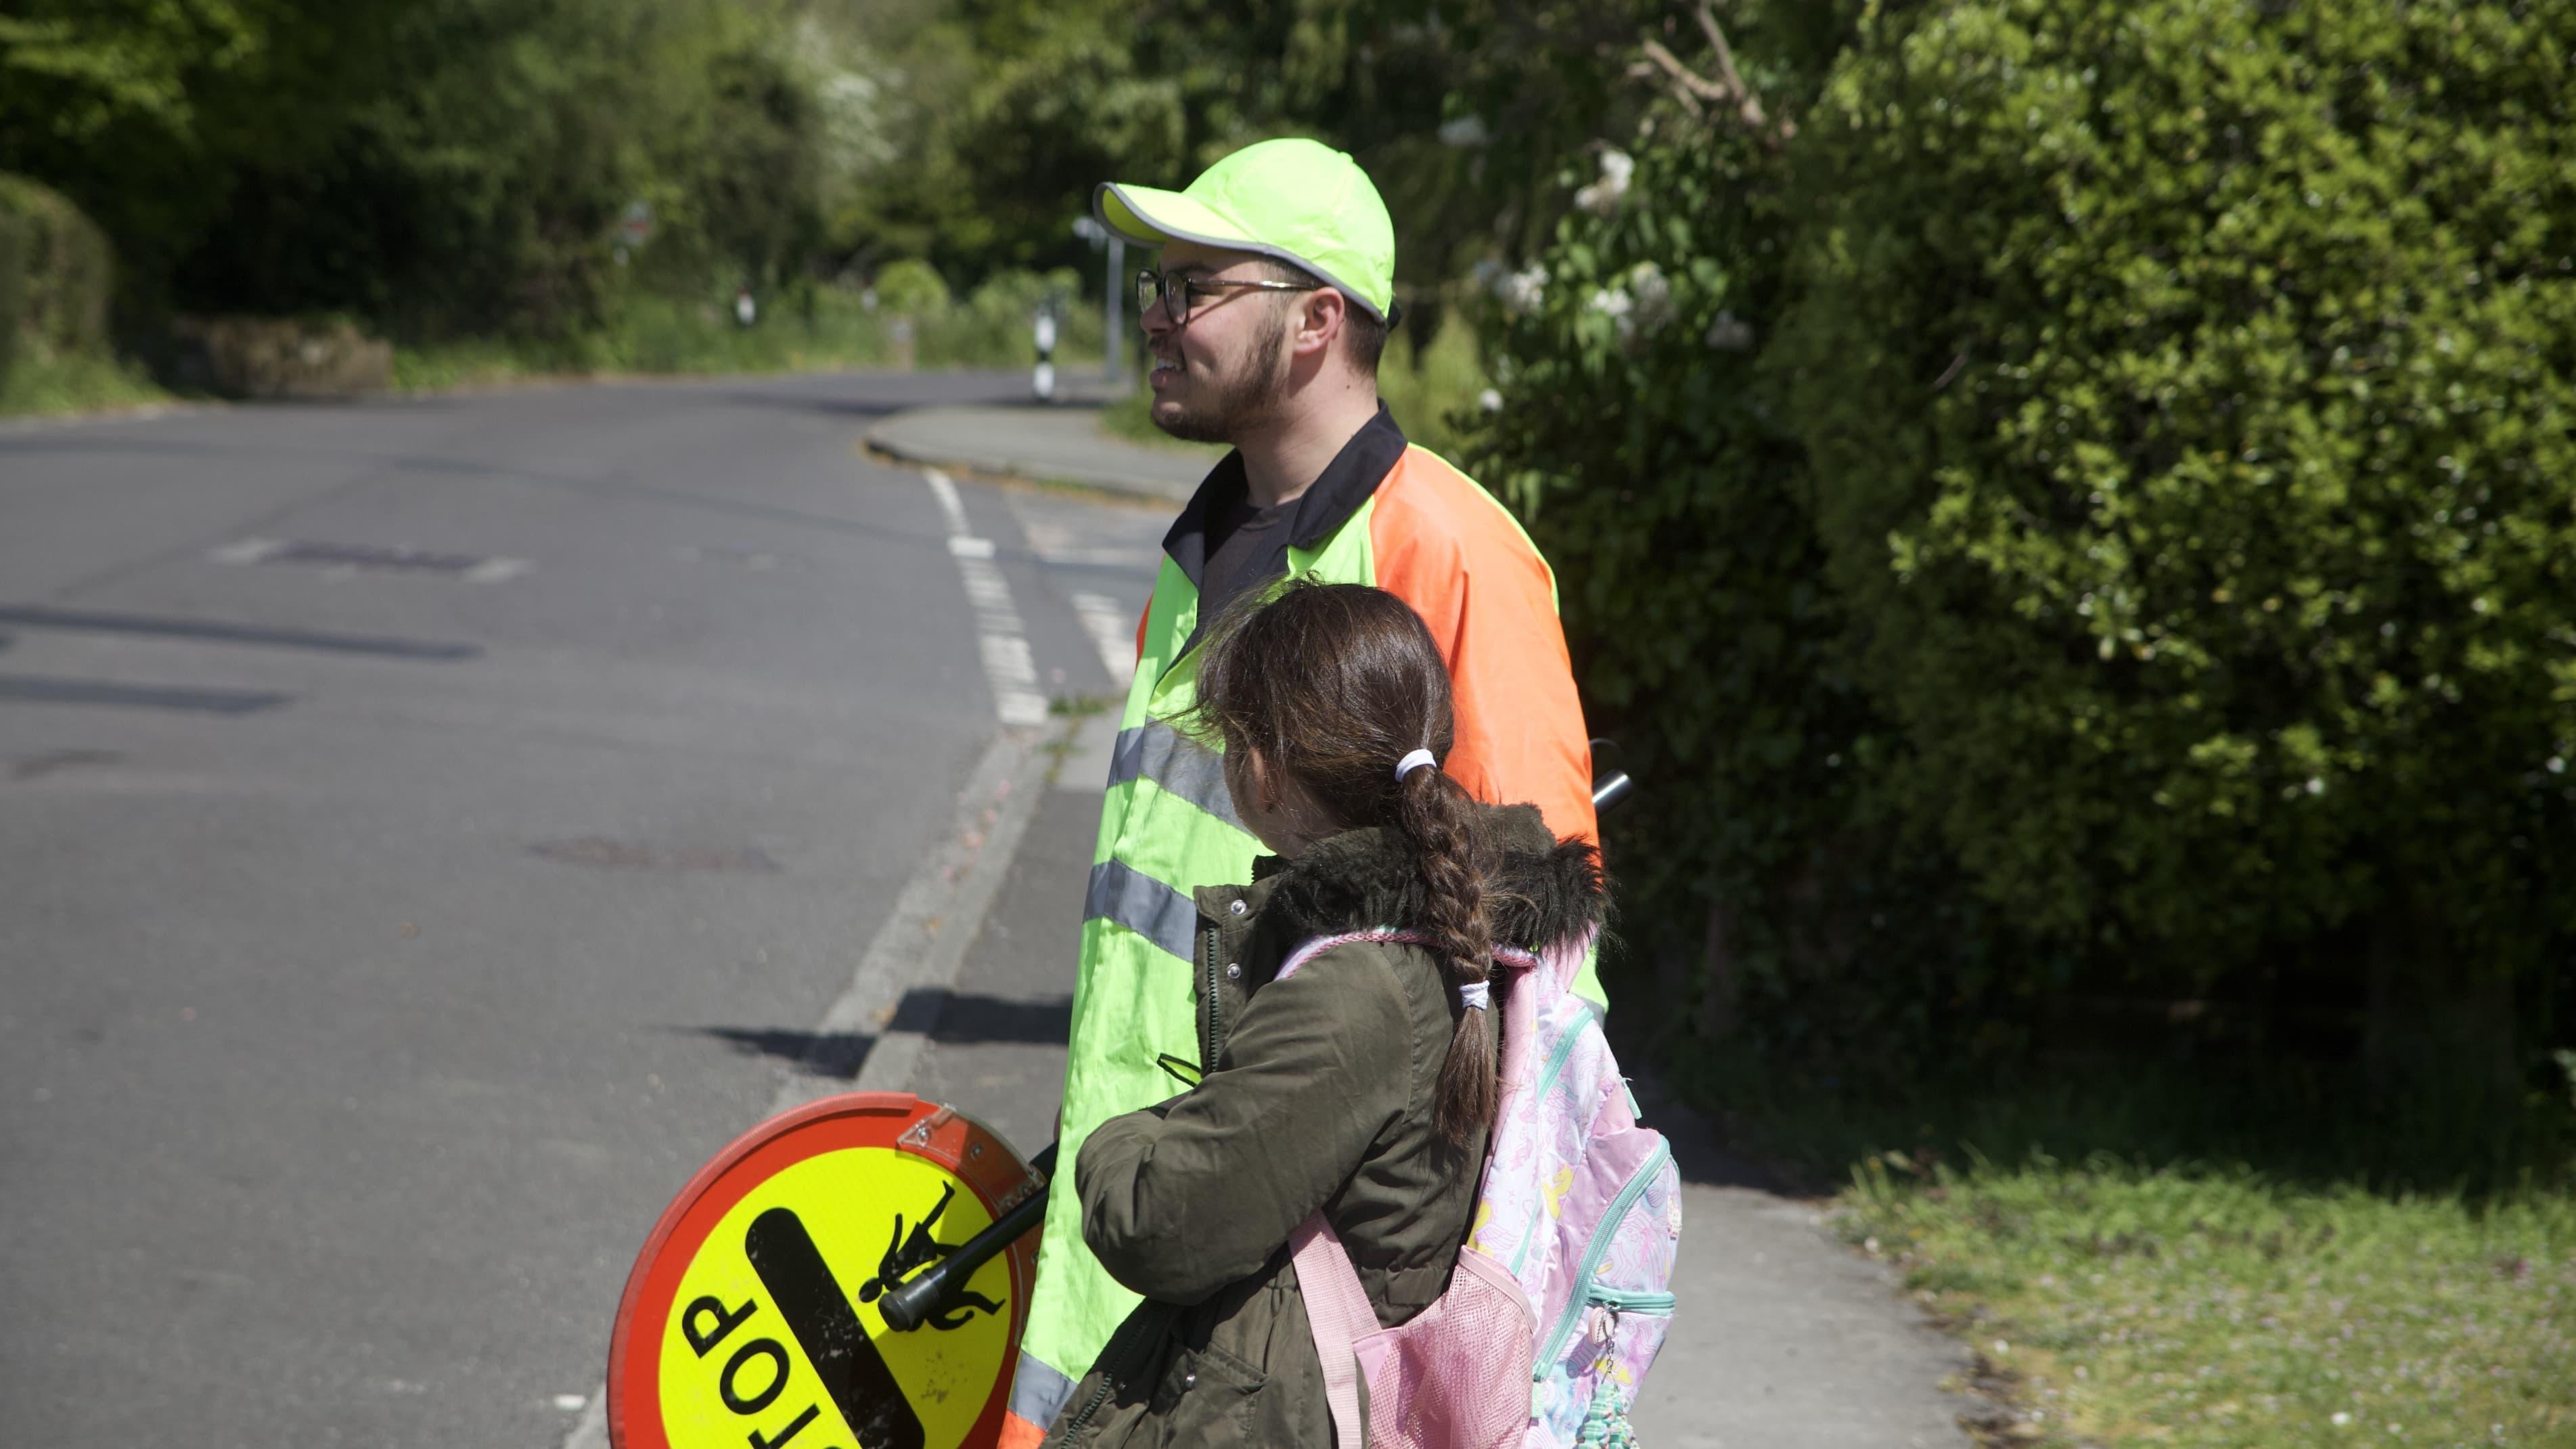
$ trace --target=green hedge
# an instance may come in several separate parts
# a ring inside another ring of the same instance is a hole
[[[2576,929],[2576,721],[2576,76],[2576,4],[2264,6],[2237,0],[2162,0],[2121,8],[2068,0],[1982,0],[1924,7],[1871,22],[1808,120],[1801,163],[1800,297],[1779,357],[1813,467],[1827,575],[1862,627],[1856,658],[1904,741],[1876,771],[1903,816],[1939,833],[1990,899],[2048,938],[2157,957],[2205,982],[2288,949],[2432,981],[2556,966]]]
[[[1942,858],[1870,811],[1864,763],[1878,722],[1842,644],[1851,623],[1829,584],[1807,505],[1812,480],[1780,388],[1762,363],[1784,307],[1794,222],[1780,154],[1744,129],[1667,108],[1559,179],[1579,202],[1527,268],[1489,270],[1493,380],[1503,400],[1469,448],[1476,469],[1508,495],[1559,572],[1564,617],[1594,730],[1618,740],[1618,761],[1646,786],[1606,827],[1632,961],[1652,962],[1660,1018],[1713,1037],[1737,1034],[1830,1069],[1905,1075],[1919,1063],[1960,996],[1959,963],[1983,959],[1987,925]],[[1830,53],[1816,7],[1787,4],[1731,22],[1736,50],[1776,108],[1792,105],[1819,78],[1780,57]]]
[[[114,280],[113,256],[102,231],[61,195],[24,178],[0,174],[0,385],[4,385],[16,361],[28,351],[43,357],[104,354],[108,345],[108,312]]]
[[[2348,1046],[2353,1025],[2457,1024],[2504,1078],[2565,1036],[2576,906],[2576,116],[2576,2],[2284,7],[2241,0],[1951,0],[1911,6],[1761,8],[1730,23],[1740,61],[1795,137],[1774,148],[1727,121],[1662,110],[1621,152],[1634,166],[1568,174],[1579,206],[1529,272],[1503,280],[1496,374],[1507,404],[1480,441],[1567,581],[1566,616],[1589,699],[1654,789],[1610,834],[1638,938],[1707,1031],[1743,1024],[1842,1067],[1904,1073],[1919,1053],[2031,1042],[2092,997],[2217,995],[2267,1031],[2304,1014]]]

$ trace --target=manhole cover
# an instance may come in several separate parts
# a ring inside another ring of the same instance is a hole
[[[697,847],[670,848],[597,837],[579,837],[538,843],[530,848],[540,857],[597,867],[646,870],[716,872],[776,872],[782,867],[756,847],[713,848]]]
[[[527,560],[423,549],[405,545],[377,545],[251,538],[225,544],[209,552],[211,560],[227,564],[290,564],[334,570],[417,574],[450,577],[469,583],[497,583],[527,571]]]

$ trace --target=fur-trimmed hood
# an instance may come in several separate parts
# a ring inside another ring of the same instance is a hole
[[[1377,926],[1412,926],[1423,918],[1428,889],[1415,865],[1411,844],[1396,828],[1372,827],[1346,831],[1315,843],[1293,861],[1266,856],[1255,863],[1255,881],[1268,886],[1262,908],[1292,939]],[[1534,806],[1479,807],[1476,818],[1484,853],[1494,862],[1485,902],[1495,942],[1534,949],[1578,936],[1606,922],[1609,902],[1596,848],[1586,842],[1555,840]]]

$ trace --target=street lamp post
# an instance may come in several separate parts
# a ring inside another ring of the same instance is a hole
[[[1123,334],[1123,299],[1125,283],[1124,239],[1092,217],[1084,216],[1074,221],[1073,230],[1096,250],[1106,249],[1107,265],[1104,307],[1105,338],[1104,343],[1105,385],[1113,394],[1123,390],[1125,338]]]

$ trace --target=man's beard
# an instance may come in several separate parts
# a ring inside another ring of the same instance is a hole
[[[1152,414],[1155,425],[1174,438],[1201,443],[1234,443],[1248,426],[1257,423],[1278,405],[1287,377],[1289,363],[1283,352],[1287,326],[1286,308],[1278,308],[1257,333],[1235,372],[1213,383],[1213,395],[1202,400],[1178,402],[1176,412],[1167,418],[1156,408]]]

